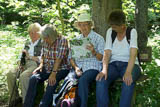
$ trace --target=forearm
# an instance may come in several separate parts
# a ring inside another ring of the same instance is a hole
[[[95,48],[92,52],[92,55],[96,57],[97,60],[102,61],[103,55],[100,53],[96,52]]]
[[[57,72],[62,60],[63,59],[56,59],[54,64],[53,67],[53,71],[56,71]]]
[[[130,57],[128,63],[128,65],[126,71],[128,72],[132,72],[132,70],[134,66],[137,55],[137,49],[135,48],[131,48],[130,51]]]
[[[41,57],[40,62],[40,63],[38,67],[38,68],[42,68],[43,67],[43,63],[44,61]]]
[[[71,57],[70,61],[71,65],[74,69],[77,67],[78,67],[73,59]]]
[[[107,71],[110,58],[111,54],[111,50],[105,50],[104,52],[104,56],[102,61],[103,63],[103,70],[106,71]]]

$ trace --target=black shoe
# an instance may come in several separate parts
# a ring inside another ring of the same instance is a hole
[[[16,107],[17,104],[22,103],[22,99],[23,98],[19,97],[18,98],[10,102],[9,107]]]

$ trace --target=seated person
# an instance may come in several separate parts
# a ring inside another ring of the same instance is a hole
[[[87,107],[88,93],[88,86],[92,81],[96,79],[97,74],[101,71],[102,67],[102,63],[101,61],[103,56],[104,48],[104,44],[105,42],[102,36],[98,34],[92,30],[93,24],[93,23],[89,14],[87,13],[81,13],[78,17],[78,21],[75,22],[75,27],[79,29],[80,30],[82,34],[77,37],[78,38],[89,38],[90,40],[90,42],[85,48],[90,51],[91,55],[88,56],[90,57],[82,58],[76,58],[70,57],[70,60],[71,64],[77,75],[78,76],[79,76],[78,90],[78,94],[80,98],[81,102],[81,107]],[[70,54],[71,57],[73,53],[70,52],[71,56]]]
[[[20,97],[18,91],[18,86],[16,86],[16,78],[20,72],[19,80],[21,81],[19,81],[21,85],[21,89],[23,101],[24,103],[24,100],[28,86],[29,82],[29,79],[32,74],[32,73],[37,67],[39,62],[39,58],[41,54],[41,50],[42,46],[39,34],[36,32],[39,32],[41,28],[40,24],[38,23],[34,23],[30,25],[28,29],[29,35],[31,39],[31,41],[30,42],[26,42],[24,49],[22,53],[25,54],[25,64],[24,66],[20,65],[14,69],[9,71],[7,74],[7,80],[8,86],[10,97],[9,101],[10,101],[9,107],[10,106],[14,106],[16,105],[16,101],[20,100]]]
[[[41,31],[42,32],[39,32],[44,41],[43,44],[41,58],[41,62],[38,68],[35,69],[29,81],[29,85],[25,99],[24,106],[25,107],[33,107],[34,103],[35,95],[36,97],[37,84],[41,83],[48,79],[48,84],[46,88],[46,92],[45,92],[43,97],[41,101],[39,106],[42,107],[49,107],[52,103],[53,95],[55,92],[55,90],[59,82],[60,81],[66,77],[69,71],[70,67],[67,61],[69,50],[68,46],[68,42],[63,36],[59,35],[54,26],[52,25],[45,25]]]
[[[135,82],[141,74],[139,64],[138,66],[137,53],[137,31],[134,29],[131,30],[130,35],[130,44],[127,39],[126,32],[128,28],[127,29],[126,22],[126,18],[124,12],[121,10],[114,10],[109,16],[108,22],[111,26],[112,27],[108,29],[106,36],[106,41],[104,53],[103,62],[103,70],[98,74],[96,78],[97,82],[96,91],[97,103],[97,107],[108,107],[109,102],[108,91],[109,85],[114,81],[119,78],[122,78],[123,81],[122,86],[120,101],[119,107],[131,107],[131,102],[135,85]],[[113,32],[116,32],[116,36],[115,40],[111,40],[114,38],[111,36]]]

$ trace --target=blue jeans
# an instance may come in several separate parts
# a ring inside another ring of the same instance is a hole
[[[79,78],[78,89],[78,94],[80,98],[81,102],[81,107],[87,107],[88,95],[88,89],[89,83],[90,83],[94,80],[95,80],[96,77],[99,72],[98,70],[91,69],[86,71],[85,71],[81,77]]]
[[[36,95],[37,89],[37,84],[40,83],[41,83],[48,79],[50,75],[50,73],[46,73],[46,70],[43,68],[42,72],[38,72],[37,74],[32,75],[29,81],[29,85],[25,99],[24,103],[24,107],[33,107],[34,105],[34,100]],[[62,70],[58,72],[56,76],[56,84],[53,86],[51,86],[47,85],[46,92],[45,92],[43,97],[41,101],[39,106],[42,107],[49,107],[52,102],[53,94],[54,93],[57,86],[60,80],[64,79],[67,75],[69,71],[70,70]]]
[[[128,62],[115,61],[115,62],[110,63],[108,66],[108,73],[107,80],[104,80],[104,77],[101,81],[97,81],[96,84],[96,95],[97,103],[97,107],[108,107],[109,101],[108,89],[111,83],[115,80],[119,78],[123,78],[124,73],[126,72],[126,67],[127,69]],[[131,102],[133,94],[135,83],[135,82],[139,77],[141,75],[141,71],[138,65],[135,64],[132,72],[132,77],[133,81],[131,85],[129,86],[127,86],[123,81],[122,85],[122,89],[121,93],[120,102],[119,106],[122,107],[129,107],[131,106]]]

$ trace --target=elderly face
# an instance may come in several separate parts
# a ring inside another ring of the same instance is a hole
[[[37,32],[39,31],[34,29],[33,30],[29,32],[30,37],[32,41],[33,42],[34,42],[40,38],[39,34]]]
[[[52,45],[53,41],[51,38],[47,37],[46,36],[43,40],[50,45]]]
[[[89,32],[90,34],[91,28],[91,24],[88,22],[78,22],[78,27],[83,35],[88,36]]]

